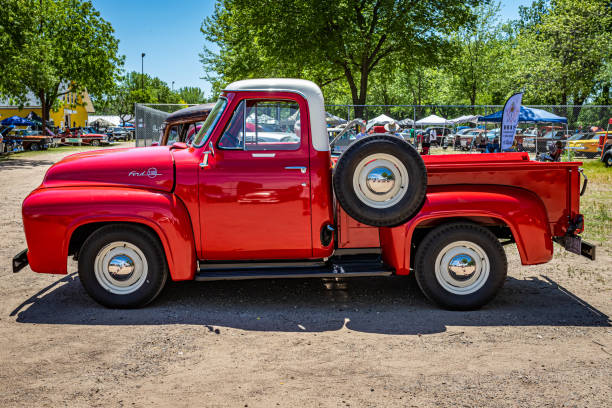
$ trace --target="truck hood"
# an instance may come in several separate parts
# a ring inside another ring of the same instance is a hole
[[[42,187],[99,186],[122,186],[151,188],[168,192],[172,190],[174,183],[174,161],[168,145],[158,147],[129,148],[97,150],[74,154],[66,157],[48,169],[43,182]]]

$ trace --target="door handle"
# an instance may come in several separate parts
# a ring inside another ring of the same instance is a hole
[[[284,168],[287,170],[298,170],[303,174],[305,174],[307,170],[307,168],[306,167],[296,166],[288,166]]]
[[[199,165],[200,168],[204,168],[209,166],[208,161],[208,156],[213,152],[209,151],[205,151],[204,154],[202,162]]]

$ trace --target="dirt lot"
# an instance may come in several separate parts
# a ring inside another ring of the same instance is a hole
[[[612,332],[609,319],[612,312],[612,236],[608,211],[603,215],[596,263],[557,249],[554,261],[543,266],[521,267],[515,247],[507,247],[510,264],[508,281],[498,297],[484,309],[473,312],[444,312],[427,302],[411,279],[356,279],[328,290],[319,280],[194,283],[171,283],[154,304],[142,310],[108,310],[94,303],[83,290],[71,260],[68,276],[36,275],[28,268],[13,276],[10,269],[10,258],[26,246],[21,224],[20,205],[25,195],[39,184],[47,168],[69,152],[65,151],[18,155],[0,162],[0,191],[2,214],[0,225],[0,406],[231,406],[235,407],[368,406],[562,406],[591,407],[612,405]],[[603,203],[591,202],[595,209],[609,208],[612,186],[593,186]]]

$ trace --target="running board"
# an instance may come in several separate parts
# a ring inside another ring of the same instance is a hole
[[[269,268],[221,270],[200,269],[195,277],[195,281],[236,280],[263,279],[306,278],[337,278],[360,277],[391,276],[394,272],[394,270],[380,262],[365,262],[328,263],[327,265],[318,267],[305,267]]]

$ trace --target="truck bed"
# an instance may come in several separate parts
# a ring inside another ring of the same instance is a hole
[[[540,199],[546,209],[551,231],[554,237],[566,234],[568,219],[573,219],[579,212],[580,176],[578,170],[581,162],[567,162],[545,163],[530,160],[528,153],[500,153],[498,154],[471,154],[429,155],[423,157],[428,173],[428,186],[437,186],[451,190],[461,186],[471,185],[478,186],[508,186],[530,191]],[[338,248],[358,248],[375,247],[380,245],[378,228],[366,226],[349,217],[342,209],[338,209],[339,235]]]

